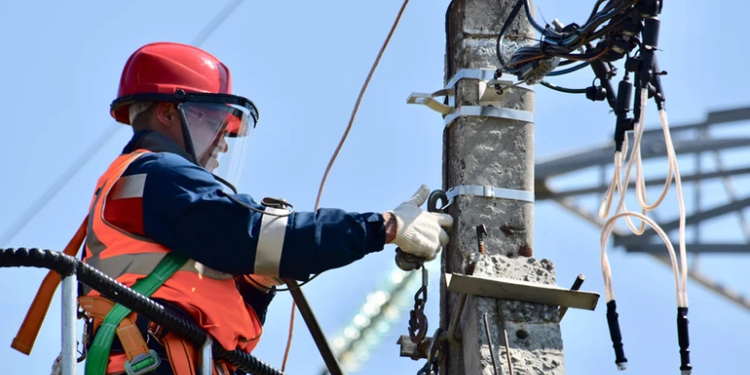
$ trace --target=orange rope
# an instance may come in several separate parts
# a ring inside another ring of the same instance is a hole
[[[324,186],[333,164],[346,140],[351,129],[365,92],[384,53],[395,31],[404,12],[409,0],[405,0],[402,5],[392,26],[385,41],[381,47],[368,75],[361,89],[357,99],[348,124],[344,133],[328,164],[321,182],[315,205],[314,211],[318,210],[320,203]],[[296,311],[296,304],[292,300],[292,308],[290,322],[288,339],[281,369],[282,373],[284,371],[289,354],[293,335],[295,313]]]

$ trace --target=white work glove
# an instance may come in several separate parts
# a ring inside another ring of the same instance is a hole
[[[249,275],[245,275],[245,279],[250,279],[252,280],[247,280],[249,283],[258,289],[268,293],[272,287],[281,285],[285,284],[283,280],[279,278],[273,277],[251,274]]]
[[[428,198],[430,191],[426,185],[422,185],[416,194],[393,210],[388,212],[395,217],[397,224],[397,233],[395,238],[392,242],[399,246],[402,251],[427,260],[434,260],[441,247],[448,244],[449,236],[445,229],[450,229],[453,223],[453,217],[447,214],[428,212],[419,208]]]

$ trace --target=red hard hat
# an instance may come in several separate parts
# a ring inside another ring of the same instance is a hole
[[[133,53],[125,64],[122,74],[118,91],[118,98],[128,95],[149,93],[172,94],[179,90],[190,92],[224,94],[231,94],[231,79],[229,69],[215,57],[205,51],[189,45],[169,42],[159,42],[145,45]],[[129,124],[128,106],[121,106],[110,113],[118,122]]]

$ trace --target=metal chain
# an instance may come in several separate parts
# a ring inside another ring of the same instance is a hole
[[[439,327],[435,331],[431,340],[427,361],[427,362],[417,373],[417,375],[439,375],[439,364],[442,357],[442,345],[446,335],[443,335],[443,329]]]
[[[410,312],[409,329],[408,327],[410,339],[413,343],[418,344],[425,338],[428,327],[428,321],[424,311],[427,300],[427,295],[429,275],[426,267],[422,264],[422,285],[416,293],[414,298],[415,302],[414,307]]]

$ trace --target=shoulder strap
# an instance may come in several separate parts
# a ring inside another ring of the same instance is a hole
[[[11,345],[12,348],[24,354],[29,355],[32,349],[57,288],[61,281],[59,274],[54,271],[50,271],[45,277],[32,303],[18,332]],[[87,234],[87,228],[89,217],[87,216],[73,237],[64,250],[64,254],[75,257],[80,249]],[[143,149],[139,149],[127,155],[125,163],[128,165],[134,160],[143,154],[151,151]]]
[[[117,328],[121,321],[131,313],[130,309],[118,303],[109,312],[95,335],[93,342],[88,351],[85,369],[85,375],[105,375],[111,347],[115,337]],[[170,251],[149,275],[134,284],[132,289],[147,297],[151,296],[159,287],[188,261],[188,258]],[[148,357],[138,363],[131,363],[132,368],[147,368],[154,365],[158,358]]]
[[[60,275],[54,271],[49,271],[43,280],[41,285],[34,299],[18,332],[11,345],[11,347],[24,354],[29,355],[32,349],[57,288],[61,281]],[[84,220],[72,239],[64,249],[64,254],[75,257],[83,242],[86,236],[88,215]]]

